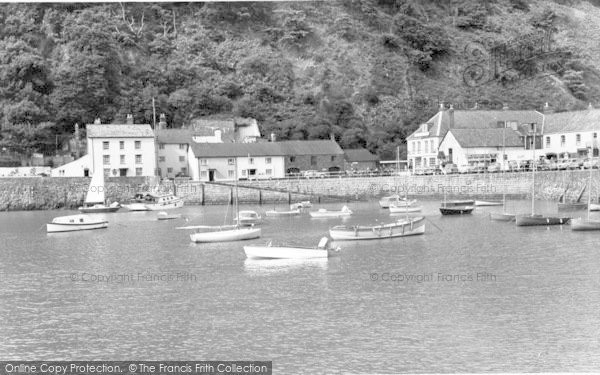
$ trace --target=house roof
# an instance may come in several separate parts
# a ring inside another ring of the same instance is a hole
[[[437,113],[426,122],[429,135],[426,137],[434,137],[432,136],[444,137],[450,128],[451,118],[451,111],[453,111],[454,121],[453,129],[495,128],[498,128],[498,122],[502,122],[515,121],[519,124],[528,123],[537,123],[541,125],[543,121],[543,117],[542,113],[531,110],[444,110]],[[407,140],[419,138],[417,134],[421,132],[420,127],[408,137]]]
[[[451,129],[446,136],[452,134],[462,148],[485,147],[523,147],[523,141],[518,133],[512,129],[506,127],[506,132],[504,135],[504,129],[501,128],[486,129]]]
[[[192,139],[193,133],[190,129],[161,129],[156,132],[157,138],[159,143],[172,144],[187,144],[191,143]]]
[[[154,133],[150,125],[146,124],[86,124],[87,138],[133,138],[131,137],[139,138],[154,137]]]
[[[545,117],[544,126],[544,134],[566,133],[573,132],[600,131],[600,109],[589,109],[585,110],[547,114]]]
[[[362,148],[357,149],[347,149],[343,150],[345,155],[345,160],[349,162],[366,162],[379,161],[379,157],[373,154],[369,150]]]
[[[205,157],[209,158],[226,157],[263,156],[313,155],[340,155],[344,153],[336,142],[326,140],[326,141],[316,140],[318,141],[293,141],[271,142],[243,143],[192,143],[191,147],[196,157]]]

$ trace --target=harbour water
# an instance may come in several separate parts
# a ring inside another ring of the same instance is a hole
[[[600,371],[600,233],[572,233],[569,226],[543,227],[517,227],[512,223],[490,222],[487,213],[502,211],[501,207],[477,208],[471,216],[441,217],[438,210],[439,201],[422,202],[428,221],[425,235],[397,239],[341,243],[342,255],[322,261],[246,261],[241,243],[191,244],[187,232],[173,229],[180,225],[223,223],[225,206],[191,206],[178,210],[190,220],[156,221],[156,212],[121,212],[105,215],[110,223],[108,229],[70,233],[46,234],[45,223],[67,211],[0,212],[0,356],[5,360],[29,359],[42,360],[272,360],[274,373],[322,373],[475,372]],[[312,219],[307,215],[289,218],[267,218],[261,239],[248,243],[283,242],[311,245],[342,219]],[[374,202],[348,203],[355,214],[344,223],[390,222],[389,213]],[[556,203],[538,202],[539,212],[556,212]],[[509,207],[528,212],[528,201],[510,201]],[[274,206],[241,206],[263,212]],[[339,209],[341,204],[321,205]]]

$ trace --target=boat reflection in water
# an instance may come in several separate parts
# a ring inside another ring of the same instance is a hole
[[[332,259],[324,258],[300,259],[259,259],[247,258],[244,262],[244,268],[245,272],[251,274],[259,276],[264,276],[281,273],[284,273],[296,270],[327,270],[328,266],[328,262]]]

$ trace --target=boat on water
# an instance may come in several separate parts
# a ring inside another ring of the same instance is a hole
[[[170,214],[164,211],[162,211],[157,214],[157,220],[167,220],[178,219],[182,217],[182,215],[180,214]]]
[[[303,201],[295,203],[294,203],[290,205],[290,209],[293,210],[297,209],[308,208],[312,207],[312,203],[309,201]]]
[[[470,200],[466,199],[467,200],[444,200],[442,203],[442,207],[446,207],[463,206],[474,206],[475,202],[474,200]]]
[[[406,202],[406,198],[398,196],[397,194],[389,196],[383,197],[379,200],[379,204],[381,208],[389,208],[392,203],[396,203],[394,204],[399,205],[401,204],[399,203]]]
[[[515,221],[516,215],[512,213],[506,213],[506,185],[503,188],[503,193],[501,205],[502,205],[502,213],[490,213],[489,216],[490,220],[495,221],[510,222]],[[503,128],[503,144],[502,161],[501,172],[503,176],[505,172],[506,154],[505,140],[506,138],[506,122]]]
[[[262,221],[262,217],[255,211],[249,210],[245,210],[243,211],[239,211],[237,215],[234,219],[234,221],[238,223],[239,225],[248,226],[261,223]]]
[[[373,239],[392,238],[399,237],[422,234],[425,232],[425,217],[412,217],[399,220],[392,223],[368,226],[354,225],[356,226],[341,225],[335,226],[329,230],[330,237],[334,240],[362,240]]]
[[[419,212],[422,210],[422,206],[401,206],[389,205],[389,210],[391,214],[396,213],[408,213]]]
[[[458,215],[471,214],[472,212],[475,208],[474,206],[458,205],[456,206],[440,207],[440,211],[442,215]]]
[[[330,211],[326,209],[322,208],[317,211],[313,211],[309,212],[309,215],[313,218],[322,218],[341,217],[348,216],[352,215],[352,211],[346,206],[343,206],[341,210],[337,211]]]
[[[148,193],[146,197],[146,201],[145,205],[146,209],[151,211],[160,210],[172,209],[179,208],[184,206],[184,201],[180,198],[169,193]]]
[[[293,210],[286,211],[282,211],[272,210],[266,211],[265,216],[270,217],[275,217],[296,216],[301,214],[301,213],[300,209],[291,209]]]
[[[564,211],[569,210],[586,210],[588,206],[588,204],[584,202],[566,202],[564,203],[558,203],[558,210]]]
[[[81,214],[75,215],[61,216],[53,219],[51,223],[47,223],[47,232],[50,233],[62,232],[77,231],[97,229],[107,228],[108,224],[108,221],[101,217],[93,215]]]
[[[275,246],[270,242],[265,245],[250,245],[244,246],[244,251],[248,259],[304,259],[327,258],[340,252],[340,247],[332,247],[328,238],[324,236],[316,247],[286,246],[283,245]]]
[[[252,223],[250,227],[241,225],[243,211],[239,211],[238,184],[237,172],[235,173],[235,198],[234,202],[236,217],[241,219],[236,224],[230,225],[222,225],[218,226],[210,225],[197,225],[175,228],[178,229],[191,229],[196,231],[190,234],[190,240],[197,243],[201,243],[224,242],[246,240],[258,238],[261,236],[261,228],[255,228]],[[237,164],[236,162],[233,170],[237,171]],[[225,218],[227,219],[228,208],[225,213]],[[254,211],[247,211],[249,212],[253,212],[258,216]]]
[[[600,204],[591,203],[588,205],[588,209],[591,211],[600,211]]]
[[[474,205],[477,206],[501,206],[505,203],[502,201],[487,201],[475,200]]]
[[[567,224],[571,218],[567,217],[562,217],[548,216],[537,214],[535,214],[535,178],[537,166],[535,155],[534,139],[537,135],[536,125],[534,122],[533,127],[533,136],[530,144],[533,154],[532,161],[533,159],[531,171],[532,176],[531,209],[531,214],[520,215],[516,215],[515,220],[516,226],[539,226],[558,225]]]
[[[600,230],[600,220],[594,220],[590,219],[591,203],[591,194],[592,172],[592,168],[590,168],[589,171],[588,185],[590,185],[590,189],[588,191],[587,214],[587,218],[581,218],[573,219],[571,223],[571,231],[595,231]]]
[[[104,213],[115,212],[120,209],[120,205],[118,202],[108,203],[105,197],[104,175],[103,171],[98,171],[93,174],[86,196],[83,206],[78,208],[79,211],[83,213]]]
[[[491,213],[489,214],[490,220],[497,221],[501,221],[508,222],[515,221],[516,216],[515,214],[505,213]]]
[[[145,192],[135,193],[137,194],[127,203],[121,205],[130,211],[149,211],[146,205],[151,199],[149,196],[150,193]]]

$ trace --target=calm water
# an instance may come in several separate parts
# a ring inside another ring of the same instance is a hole
[[[211,244],[190,244],[187,232],[173,229],[185,221],[155,221],[156,213],[122,212],[107,215],[111,225],[105,230],[46,235],[44,223],[66,211],[0,213],[0,357],[4,359],[71,360],[272,360],[275,374],[360,372],[364,373],[502,371],[600,371],[600,233],[573,233],[568,226],[520,228],[508,223],[489,222],[486,214],[502,208],[478,208],[471,217],[440,217],[437,202],[424,202],[424,212],[429,218],[426,235],[400,239],[342,243],[343,255],[324,261],[246,261],[241,243]],[[341,219],[312,219],[307,216],[269,220],[263,227],[263,238],[252,242],[284,241],[315,245],[328,228]],[[390,221],[389,213],[373,203],[348,204],[356,212],[347,223]],[[194,224],[223,222],[225,206],[196,207],[180,209]],[[419,275],[419,281],[389,281],[391,276]],[[172,275],[174,280],[145,281],[147,275]],[[521,212],[529,210],[528,201],[509,203]],[[556,211],[552,204],[539,203],[540,211]],[[461,275],[467,281],[448,281],[446,275]],[[114,276],[106,281],[88,281],[97,275]],[[262,212],[273,206],[244,206]]]

